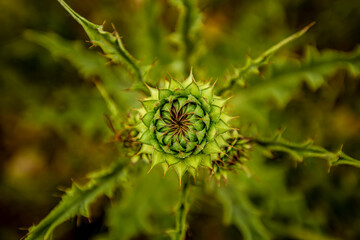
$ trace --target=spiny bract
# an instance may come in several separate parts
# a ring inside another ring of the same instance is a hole
[[[152,154],[151,168],[161,163],[166,171],[172,166],[179,176],[180,180],[184,173],[188,171],[194,176],[199,166],[203,166],[212,169],[212,161],[211,155],[222,153],[228,144],[223,135],[231,129],[228,125],[228,121],[232,118],[222,112],[226,101],[226,100],[214,95],[214,85],[206,84],[197,84],[191,72],[189,76],[185,81],[181,83],[173,79],[166,82],[165,88],[160,89],[148,87],[152,96],[141,101],[143,106],[139,111],[142,117],[140,122],[136,127],[139,132],[138,139],[143,145],[138,155],[145,154]],[[136,155],[132,160],[136,162],[139,158]]]
[[[241,170],[245,172],[247,175],[251,175],[245,164],[249,159],[248,154],[252,147],[251,139],[243,136],[239,134],[237,130],[229,131],[222,136],[225,138],[228,144],[224,149],[224,151],[216,155],[212,153],[213,174],[218,181],[222,179],[227,180],[227,173],[231,171]]]

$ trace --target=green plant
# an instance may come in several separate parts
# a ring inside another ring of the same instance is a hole
[[[248,58],[244,66],[234,70],[227,80],[219,80],[222,84],[215,85],[208,82],[196,82],[192,73],[182,82],[170,77],[169,81],[158,81],[152,78],[151,71],[156,65],[139,62],[126,50],[117,32],[110,33],[103,30],[103,26],[94,24],[79,15],[62,0],[57,0],[84,29],[95,47],[100,47],[112,64],[122,64],[129,74],[125,78],[134,80],[129,89],[147,97],[141,101],[143,108],[131,113],[126,120],[123,116],[128,109],[122,109],[110,92],[116,69],[104,67],[104,62],[97,56],[86,56],[87,52],[52,34],[43,34],[30,31],[26,32],[27,39],[37,42],[59,57],[67,58],[87,77],[93,81],[108,106],[108,124],[115,135],[118,147],[123,154],[108,169],[90,175],[88,184],[81,186],[74,184],[72,188],[66,191],[59,205],[37,225],[30,228],[25,239],[48,239],[59,224],[76,215],[89,216],[89,206],[98,196],[105,194],[114,199],[114,205],[109,211],[109,232],[101,237],[112,239],[128,239],[142,233],[154,238],[168,236],[174,239],[185,239],[188,226],[188,214],[193,202],[198,201],[211,193],[224,208],[224,222],[236,226],[244,239],[269,239],[280,236],[301,237],[305,233],[312,238],[328,238],[315,228],[306,230],[307,223],[296,223],[297,217],[304,209],[300,196],[289,209],[283,210],[282,201],[290,195],[280,182],[284,176],[264,163],[267,157],[281,153],[288,154],[300,163],[305,158],[324,158],[330,167],[343,164],[360,167],[359,161],[346,155],[340,150],[335,153],[314,145],[311,140],[301,144],[285,140],[281,133],[275,134],[271,132],[269,116],[273,108],[286,106],[305,80],[312,89],[319,89],[326,81],[327,77],[340,68],[346,68],[354,74],[359,74],[360,51],[345,53],[331,51],[320,53],[310,49],[303,60],[296,62],[276,60],[270,65],[269,60],[281,47],[303,35],[313,24],[308,26],[275,45],[255,59]],[[185,77],[192,65],[196,76],[196,66],[201,54],[200,47],[201,15],[192,0],[172,1],[180,12],[177,30],[173,37],[179,48],[172,62],[180,64],[174,75]],[[144,169],[148,170],[146,163],[151,163],[150,169],[159,164],[163,165],[165,172],[173,166],[182,184],[180,192],[178,184],[171,176],[161,179],[157,170],[146,175]],[[271,219],[272,213],[281,215],[283,211],[289,211],[294,219],[294,228],[284,229],[287,223]],[[231,93],[239,119],[233,119],[224,113],[226,98]],[[265,196],[264,204],[258,209],[251,200],[252,195]],[[253,175],[266,181],[267,177],[272,180],[264,185],[257,185]],[[124,196],[114,195],[117,189],[125,190]],[[255,124],[256,129],[244,129],[247,123]],[[262,221],[260,211],[271,212]],[[229,182],[218,187],[222,179]],[[285,197],[276,201],[277,193]],[[171,215],[171,208],[175,209],[175,216]],[[130,221],[125,228],[124,219]],[[277,177],[269,176],[278,173]],[[215,180],[206,176],[214,176]],[[129,81],[124,80],[123,86]],[[134,183],[135,189],[130,189]]]

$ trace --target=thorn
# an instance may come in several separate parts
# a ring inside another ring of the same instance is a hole
[[[173,79],[173,78],[169,72],[167,72],[167,75],[171,78],[169,79]]]
[[[342,143],[339,150],[339,153],[342,153],[343,145]]]
[[[58,189],[58,190],[65,193],[67,189],[66,187],[61,186],[56,188]]]
[[[240,116],[235,116],[231,117],[230,121],[236,119],[240,118]]]
[[[234,95],[232,95],[226,99],[225,102],[229,101],[230,99],[234,97]]]
[[[228,181],[226,177],[224,176],[222,176],[224,180],[224,182],[227,186]]]
[[[152,68],[158,61],[158,59],[156,57],[153,62],[151,64]]]
[[[114,61],[112,59],[108,61],[104,64],[108,66],[114,63]]]
[[[152,170],[154,166],[151,166],[151,167],[147,173],[148,174],[149,174],[151,170]],[[165,176],[165,175],[164,174],[164,176]]]
[[[115,33],[117,33],[115,26],[112,22],[111,25]],[[105,21],[104,22],[105,24]]]
[[[216,83],[217,83],[218,79],[216,79],[213,84],[212,87],[215,87]]]

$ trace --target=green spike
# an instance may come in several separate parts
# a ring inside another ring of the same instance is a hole
[[[172,91],[168,89],[159,89],[159,99],[164,99],[168,97],[172,94]]]
[[[211,142],[209,142],[207,143],[203,150],[203,153],[206,154],[220,153],[221,151],[220,147],[218,145],[215,141],[215,140]]]
[[[145,100],[140,102],[142,103],[142,104],[147,112],[153,111],[158,103],[160,103],[156,100]]]
[[[209,142],[214,140],[212,139],[214,139],[217,132],[215,125],[216,124],[212,124],[210,127],[210,128],[207,133],[207,141]]]
[[[148,127],[149,127],[151,122],[153,121],[155,113],[153,110],[152,112],[150,112],[146,113],[142,119],[142,122]]]
[[[141,142],[145,144],[152,145],[152,144],[154,140],[151,133],[150,134],[150,130],[146,130],[142,135],[140,139],[140,143]]]
[[[153,146],[148,145],[146,144],[142,144],[140,151],[139,150],[138,154],[148,154],[153,153],[153,148],[154,150]]]
[[[201,104],[203,109],[208,113],[212,112],[211,111],[211,107],[210,103],[208,103],[205,99],[201,98],[199,100]]]
[[[201,119],[205,124],[208,131],[210,127],[210,116],[207,114],[205,114],[204,117],[201,118]]]
[[[146,125],[141,121],[135,126],[135,129],[140,133],[142,133],[148,129]]]
[[[210,155],[203,155],[200,165],[206,167],[210,168],[210,169],[214,168],[212,166],[212,163]]]
[[[191,167],[190,166],[187,170],[187,172],[189,172],[193,177],[195,181],[196,175],[196,169]]]
[[[213,102],[212,104],[217,106],[221,108],[224,106],[229,99],[230,98],[226,99],[223,99],[219,97],[214,97]]]
[[[210,117],[213,122],[217,122],[219,119],[221,115],[221,108],[215,105],[212,105],[211,108]]]
[[[152,99],[157,100],[159,100],[159,90],[157,88],[153,88],[149,86],[147,86],[151,95]]]
[[[194,77],[193,76],[192,71],[191,71],[189,76],[185,80],[182,84],[184,87],[185,88],[187,88],[191,83],[195,81]]]
[[[216,137],[215,140],[218,146],[222,149],[229,145],[224,139],[222,136],[223,135],[220,135]]]
[[[187,86],[185,90],[187,90],[189,93],[198,98],[201,98],[201,94],[200,89],[194,80],[190,85]]]
[[[165,153],[164,153],[154,150],[153,153],[152,160],[152,164],[151,168],[152,168],[157,165],[165,162]]]
[[[192,141],[188,143],[187,142],[186,148],[186,152],[188,152],[192,151],[195,147],[197,143]]]
[[[212,86],[205,89],[202,89],[201,92],[202,97],[203,97],[209,102],[207,103],[212,103],[214,94],[214,87]]]
[[[202,155],[200,154],[196,155],[194,155],[186,158],[185,160],[186,164],[190,166],[195,169],[197,169],[200,164],[202,159]]]
[[[216,125],[216,129],[219,135],[220,134],[221,134],[226,132],[232,129],[224,122],[224,121],[220,119],[220,120]]]
[[[175,141],[173,145],[173,149],[174,148],[178,151],[184,152],[185,151],[185,147],[184,149],[178,141]]]
[[[192,153],[195,155],[201,152],[204,148],[206,144],[206,141],[203,141],[200,145],[196,145],[196,148],[194,152]]]
[[[181,183],[181,179],[182,177],[185,173],[189,167],[184,161],[181,161],[177,163],[178,164],[173,165],[173,167],[177,174],[179,178],[180,183]]]
[[[183,89],[183,88],[182,84],[177,81],[178,80],[172,79],[171,78],[169,88],[170,90]]]
[[[199,145],[201,143],[202,143],[203,140],[206,133],[206,129],[205,128],[203,129],[202,130],[195,133],[197,137]]]
[[[175,155],[169,154],[165,154],[165,160],[169,166],[171,166],[181,161],[181,159],[174,156]]]
[[[221,121],[222,120],[226,123],[227,123],[231,120],[235,118],[233,117],[232,117],[224,113],[222,113],[220,119],[221,117]]]

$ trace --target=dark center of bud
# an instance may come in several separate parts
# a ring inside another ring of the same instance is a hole
[[[190,128],[188,128],[191,124],[189,120],[189,116],[190,114],[186,112],[184,112],[184,108],[182,107],[177,110],[175,106],[172,106],[170,114],[171,124],[170,122],[171,129],[174,133],[174,135],[180,135],[184,136],[188,130]]]
[[[192,96],[181,96],[174,96],[174,98],[169,101],[164,101],[159,107],[156,113],[153,121],[154,131],[154,136],[159,144],[159,147],[166,153],[172,154],[180,158],[184,158],[190,155],[199,153],[203,149],[206,144],[206,136],[210,122],[210,117],[203,109],[200,102]]]

